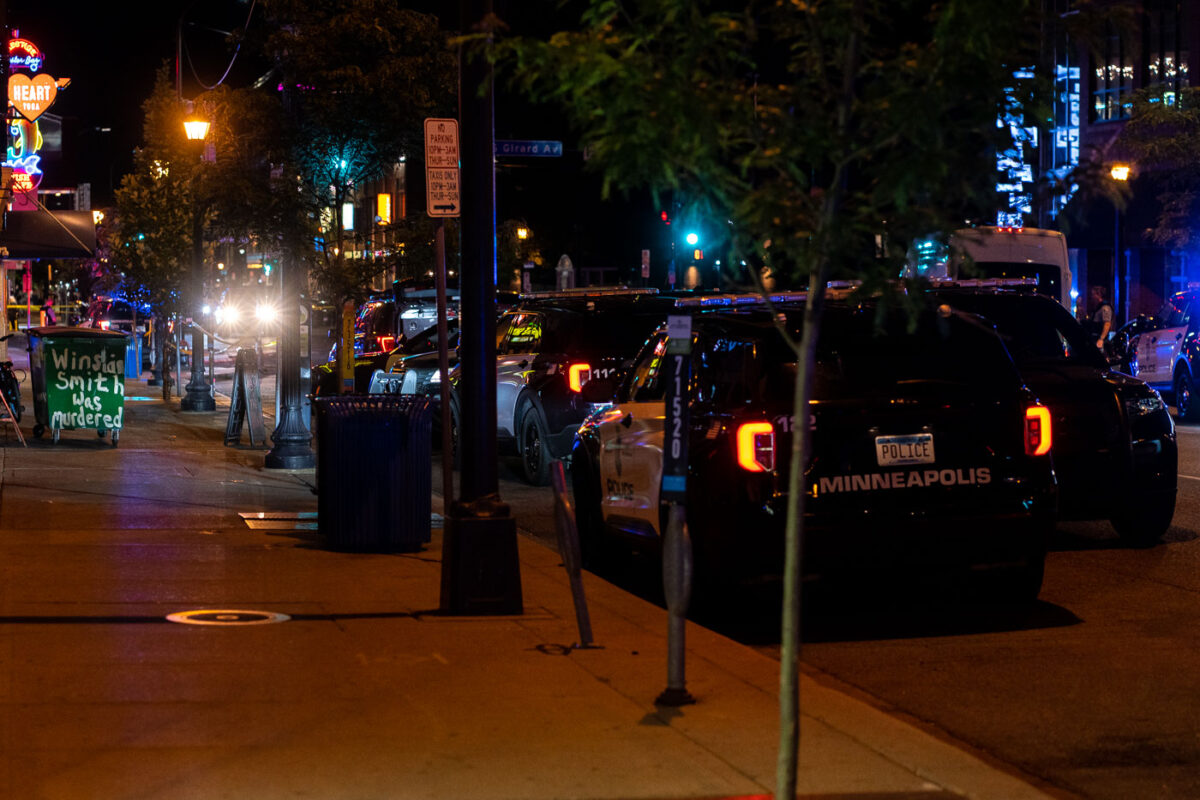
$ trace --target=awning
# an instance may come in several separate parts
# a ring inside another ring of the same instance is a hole
[[[48,211],[40,208],[28,211],[10,212],[5,215],[4,231],[0,236],[0,247],[6,248],[6,252],[0,251],[0,256],[12,259],[61,258],[88,258],[94,256],[96,248],[96,229],[91,211]]]

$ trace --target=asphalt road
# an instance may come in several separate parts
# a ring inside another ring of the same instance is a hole
[[[802,666],[815,675],[1070,796],[1104,799],[1200,797],[1200,448],[1200,426],[1180,426],[1179,502],[1173,525],[1161,544],[1144,550],[1122,547],[1106,522],[1061,524],[1052,545],[1039,604],[1026,611],[1014,612],[908,586],[809,599]],[[778,657],[778,617],[769,600],[714,621],[724,631]]]

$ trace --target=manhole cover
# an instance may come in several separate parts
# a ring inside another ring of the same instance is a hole
[[[238,626],[270,624],[287,621],[291,618],[287,615],[278,613],[252,610],[222,609],[204,609],[170,614],[166,618],[170,621],[183,624],[200,625]]]

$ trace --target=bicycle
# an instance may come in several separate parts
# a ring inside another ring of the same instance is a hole
[[[11,360],[0,362],[0,389],[15,422],[20,422],[23,410],[23,406],[21,402],[20,385],[24,378],[18,378]],[[0,342],[5,342],[15,334],[10,333],[0,338]]]

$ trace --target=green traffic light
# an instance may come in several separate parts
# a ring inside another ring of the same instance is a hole
[[[688,232],[685,237],[685,241],[690,245],[695,246],[699,240],[699,236],[694,232]]]

